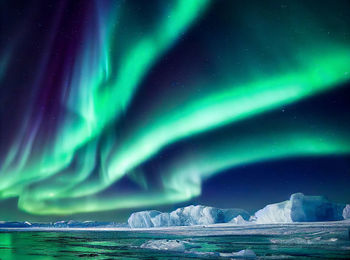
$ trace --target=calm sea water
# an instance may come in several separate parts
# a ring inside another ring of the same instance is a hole
[[[0,234],[0,259],[4,260],[11,259],[22,259],[26,260],[37,259],[146,259],[198,259],[198,257],[191,257],[182,253],[144,249],[139,246],[145,242],[154,239],[175,239],[188,241],[197,245],[196,250],[200,252],[229,252],[238,251],[244,249],[252,249],[260,259],[350,259],[350,241],[346,234],[337,238],[327,237],[320,237],[315,234],[307,239],[297,234],[291,235],[236,235],[191,237],[167,234],[153,234],[136,232],[100,231],[36,232],[10,232],[2,231]]]

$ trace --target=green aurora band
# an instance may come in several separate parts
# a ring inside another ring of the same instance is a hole
[[[201,182],[227,169],[246,164],[292,157],[348,154],[350,150],[350,125],[339,126],[331,122],[325,126],[321,119],[313,119],[321,127],[316,131],[301,120],[290,126],[287,121],[278,121],[278,134],[273,130],[276,125],[267,123],[262,129],[239,134],[239,139],[235,138],[235,131],[220,139],[215,139],[215,132],[223,128],[239,126],[242,122],[338,87],[350,80],[350,44],[339,39],[312,38],[301,35],[302,42],[308,43],[301,49],[297,43],[290,43],[283,47],[287,56],[296,57],[293,61],[287,60],[280,64],[280,53],[273,54],[269,66],[276,69],[264,68],[264,61],[255,60],[255,64],[242,66],[244,73],[236,71],[238,67],[221,64],[221,81],[212,81],[204,75],[193,75],[187,90],[171,97],[166,91],[159,96],[168,102],[155,100],[152,106],[143,111],[142,119],[136,119],[124,128],[118,127],[147,75],[156,64],[176,43],[191,26],[205,18],[211,7],[208,1],[180,0],[172,1],[167,12],[158,14],[156,21],[135,21],[123,13],[134,7],[130,4],[105,6],[96,1],[96,12],[89,21],[84,37],[86,43],[77,56],[73,67],[67,68],[64,88],[67,88],[68,98],[62,97],[63,112],[60,119],[59,128],[46,140],[38,143],[41,119],[34,122],[25,120],[14,141],[0,165],[0,199],[19,197],[18,205],[20,209],[35,214],[69,214],[117,209],[162,205],[185,201],[201,194]],[[196,147],[195,152],[178,156],[158,174],[163,185],[153,190],[147,189],[147,180],[139,166],[153,158],[165,148],[186,138],[193,138]],[[117,190],[107,195],[103,192],[125,176],[140,184],[140,192],[120,195]],[[0,80],[8,62],[6,56],[1,62]],[[216,142],[207,142],[200,139],[203,134],[211,135]],[[124,39],[119,38],[125,24],[130,25]],[[140,38],[136,33],[141,27],[144,32]],[[195,91],[200,87],[206,90],[199,94]],[[235,54],[228,54],[228,60]],[[256,66],[263,68],[257,72]],[[249,59],[243,56],[236,59]],[[262,37],[255,35],[258,40]]]
[[[70,93],[70,96],[66,104],[68,111],[64,119],[63,128],[56,138],[56,142],[46,148],[42,155],[28,163],[28,158],[32,145],[29,141],[22,156],[21,163],[16,165],[15,169],[7,169],[19,152],[19,144],[13,145],[2,168],[4,173],[0,186],[4,197],[13,195],[14,186],[30,184],[33,180],[40,180],[63,170],[72,162],[74,154],[82,145],[87,143],[99,134],[110,120],[115,119],[128,104],[137,85],[152,64],[176,39],[176,37],[182,33],[195,17],[200,15],[208,1],[200,1],[200,5],[196,0],[184,1],[173,1],[173,6],[168,13],[164,14],[164,21],[156,24],[148,37],[137,40],[133,47],[129,40],[125,56],[115,61],[116,74],[120,75],[116,81],[111,75],[108,67],[112,66],[108,52],[113,51],[112,43],[117,40],[113,39],[115,33],[113,29],[116,25],[118,11],[115,7],[108,10],[102,10],[98,21],[90,21],[96,23],[95,26],[102,26],[100,34],[96,41],[96,35],[87,33],[86,42],[91,42],[78,58],[77,63],[72,73],[67,73],[70,78],[66,81],[75,86]],[[90,173],[85,167],[83,175]],[[98,1],[96,1],[97,10],[100,11]],[[26,175],[22,175],[25,166]],[[93,156],[93,148],[89,155]]]

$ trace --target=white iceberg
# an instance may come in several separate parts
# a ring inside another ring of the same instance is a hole
[[[347,204],[345,208],[343,209],[343,213],[342,215],[344,219],[350,219],[350,204]]]
[[[264,208],[260,210],[255,213],[253,221],[254,221],[258,224],[273,223],[289,223],[293,222],[291,218],[291,202],[289,201],[284,201],[286,202],[282,202],[265,206]]]
[[[162,213],[161,212],[153,210],[149,210],[151,211],[144,211],[133,213],[131,215],[128,220],[128,223],[131,228],[144,228],[153,227],[154,225],[152,221],[152,219],[158,215]]]
[[[274,204],[271,204],[256,212],[254,216],[255,222],[258,224],[281,223],[304,222],[334,221],[343,220],[343,214],[344,204],[339,204],[330,202],[329,200],[322,196],[306,196],[301,193],[296,193],[291,196],[290,200]]]
[[[20,228],[31,227],[32,225],[31,223],[27,221],[23,222],[11,222],[13,221],[8,222],[4,221],[0,221],[0,228]]]
[[[295,193],[286,201],[265,206],[263,209],[257,211],[251,218],[246,210],[240,209],[223,209],[199,205],[194,207],[193,205],[186,207],[177,209],[169,213],[164,213],[154,210],[137,212],[132,214],[128,220],[128,225],[132,228],[170,227],[175,226],[186,226],[201,225],[205,226],[220,223],[228,223],[237,225],[256,224],[288,223],[299,222],[310,222],[337,221],[350,218],[350,205],[345,206],[345,204],[335,203],[331,202],[323,196],[306,196],[301,193]]]
[[[229,221],[229,223],[235,224],[238,225],[245,225],[252,224],[252,222],[250,221],[245,220],[241,215],[238,215],[238,216]]]
[[[134,213],[128,218],[128,223],[131,228],[141,228],[158,227],[181,226],[203,225],[207,225],[219,223],[227,223],[240,215],[243,220],[248,220],[250,216],[249,213],[244,210],[240,209],[221,209],[212,207],[202,206],[201,205],[195,206],[192,205],[190,206],[178,209],[169,213],[162,213],[158,211],[143,211]],[[237,222],[241,222],[240,218]]]

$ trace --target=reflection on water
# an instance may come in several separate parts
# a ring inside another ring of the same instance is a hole
[[[327,237],[316,235],[312,237],[301,237],[297,235],[280,236],[272,235],[240,235],[220,236],[198,237],[184,237],[167,234],[149,234],[132,232],[106,231],[71,231],[67,232],[0,232],[0,259],[4,260],[11,259],[75,259],[79,258],[108,259],[191,259],[199,257],[191,257],[186,256],[180,252],[171,252],[145,249],[140,247],[141,244],[152,239],[178,239],[188,241],[198,245],[197,251],[202,252],[235,252],[244,249],[252,249],[260,259],[278,259],[282,258],[305,259],[350,259],[350,242],[347,236],[340,236],[336,238]]]

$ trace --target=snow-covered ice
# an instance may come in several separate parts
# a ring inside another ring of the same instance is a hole
[[[238,252],[235,253],[234,251],[231,256],[231,257],[240,258],[256,258],[256,254],[252,250],[246,249],[247,250],[242,250]]]
[[[255,213],[253,221],[254,221],[258,224],[271,223],[289,223],[293,222],[291,218],[291,200],[268,205],[263,208]]]
[[[345,208],[343,210],[343,214],[342,214],[344,219],[350,219],[350,204],[347,204]]]
[[[301,193],[296,193],[290,196],[290,200],[274,204],[268,205],[255,213],[255,222],[259,224],[266,223],[281,223],[304,222],[331,221],[337,221],[343,219],[343,210],[345,206],[344,204],[333,203],[329,201],[329,200],[322,196],[306,196]]]
[[[27,221],[23,222],[12,222],[0,221],[0,228],[8,227],[11,228],[27,228],[32,226],[32,224],[31,223]]]
[[[146,249],[166,251],[182,253],[185,255],[189,256],[212,257],[232,257],[237,258],[252,259],[256,258],[256,254],[251,249],[246,249],[236,252],[227,253],[217,252],[211,252],[199,251],[195,248],[201,247],[193,243],[187,241],[179,240],[158,239],[156,240],[151,240],[147,241],[140,246],[141,248]]]
[[[195,206],[192,205],[187,207],[177,209],[169,213],[162,213],[158,211],[146,211],[136,212],[131,215],[128,220],[128,223],[131,228],[141,228],[158,227],[181,226],[204,225],[209,225],[219,223],[227,223],[239,216],[244,220],[248,220],[250,216],[249,213],[244,210],[240,209],[221,209],[212,207],[202,206],[201,205]],[[237,219],[237,221],[242,222],[241,219]]]
[[[229,221],[229,223],[235,224],[238,225],[246,225],[253,224],[252,221],[248,221],[244,219],[243,218],[241,215],[238,215],[238,216]]]
[[[143,211],[132,213],[128,220],[128,222],[129,226],[133,228],[137,227],[138,228],[142,228],[153,227],[154,225],[152,219],[154,219],[157,215],[161,214],[161,212],[153,210],[149,210],[151,211]]]
[[[158,250],[165,250],[179,252],[183,252],[187,249],[186,248],[185,244],[188,243],[188,242],[176,240],[161,239],[159,240],[150,240],[146,242],[141,245],[141,248],[151,249]]]
[[[350,206],[345,206],[345,204],[331,202],[323,196],[306,196],[301,193],[296,193],[291,195],[289,200],[265,206],[264,208],[257,211],[254,216],[250,216],[244,209],[223,209],[199,205],[194,207],[193,205],[186,207],[177,209],[169,213],[163,213],[155,210],[136,212],[129,216],[128,223],[131,228],[140,228],[163,227],[180,226],[209,225],[221,223],[230,223],[238,225],[257,224],[287,223],[300,222],[339,221],[350,217]]]

